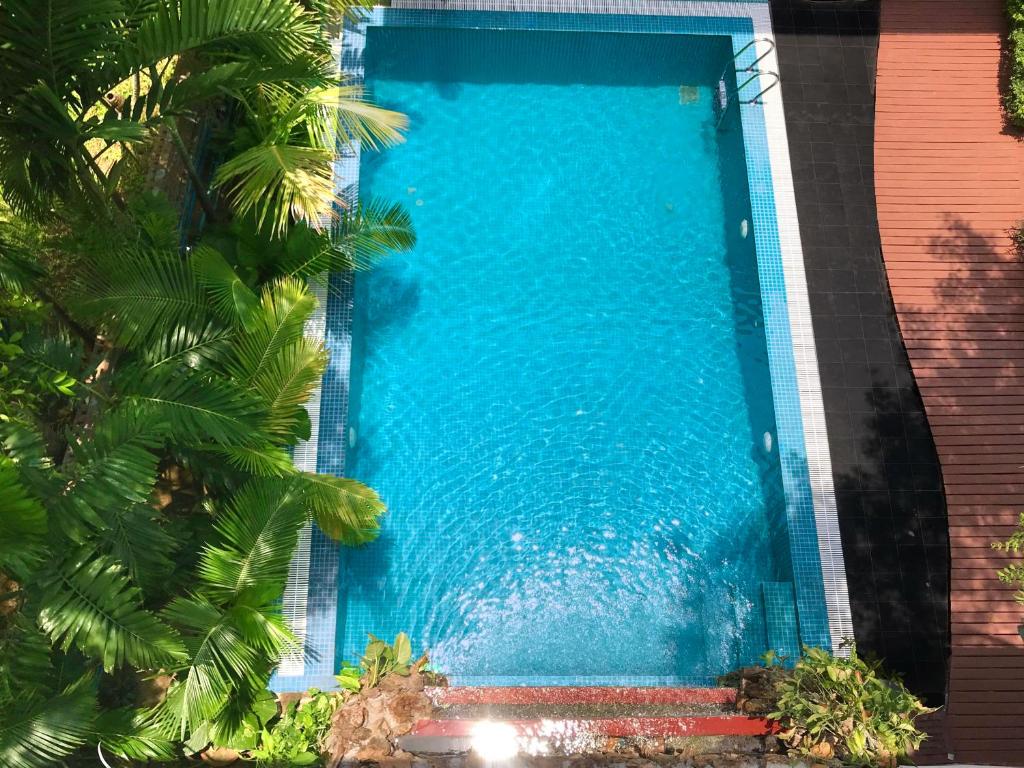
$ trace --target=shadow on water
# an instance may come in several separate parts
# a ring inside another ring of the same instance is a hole
[[[347,443],[349,433],[357,435],[354,447],[350,449],[347,463],[350,473],[371,477],[379,465],[372,448],[376,442],[371,435],[362,435],[359,419],[366,361],[374,352],[379,342],[397,329],[412,321],[420,303],[420,283],[397,263],[378,266],[373,283],[372,296],[366,282],[357,275],[355,280],[351,334],[351,360],[348,379],[349,393],[347,418],[336,420],[346,424],[345,434],[339,437]]]
[[[385,26],[368,29],[366,65],[366,80],[383,79],[433,83],[444,98],[457,98],[462,84],[523,83],[563,85],[570,84],[644,86],[686,82],[710,84],[716,79],[723,65],[724,38],[704,35],[689,36],[633,33],[629,34],[597,32],[582,34],[565,31],[413,28]],[[563,66],[551,67],[552,56],[558,56]],[[489,52],[485,58],[478,55],[480,49]],[[467,36],[473,36],[473,44],[466,44]]]

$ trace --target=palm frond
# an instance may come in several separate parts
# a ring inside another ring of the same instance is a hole
[[[262,427],[267,434],[293,445],[298,439],[309,439],[310,419],[304,405],[321,379],[327,364],[327,354],[321,341],[303,336],[278,351],[269,362],[251,382],[267,406],[267,415]]]
[[[214,178],[214,185],[226,188],[239,215],[255,214],[260,227],[269,226],[272,233],[279,234],[287,229],[291,218],[317,227],[321,216],[330,215],[335,207],[343,205],[334,192],[332,164],[338,142],[359,142],[368,147],[388,146],[401,141],[407,121],[404,115],[372,105],[363,99],[360,86],[341,86],[311,89],[282,95],[267,107],[276,110],[269,119],[254,120],[252,127],[259,135],[259,141],[223,163]]]
[[[366,99],[362,85],[343,85],[334,88],[315,91],[308,97],[314,99],[325,109],[324,114],[328,121],[336,121],[337,131],[332,131],[338,140],[359,143],[365,148],[377,149],[401,143],[404,139],[402,132],[408,127],[408,119],[404,114],[377,106]]]
[[[245,283],[219,252],[206,246],[200,246],[191,256],[191,264],[199,280],[210,296],[214,308],[222,320],[234,326],[241,326],[247,329],[252,327],[259,305],[259,298]]]
[[[0,764],[12,768],[52,768],[88,741],[95,712],[95,699],[87,678],[83,678],[79,683],[52,697],[18,701],[0,711]]]
[[[97,420],[87,432],[73,435],[71,447],[75,460],[71,467],[71,486],[67,492],[98,510],[109,506],[122,507],[149,502],[156,479],[159,458],[155,450],[161,443],[162,434],[157,425],[150,423],[143,409],[126,406],[113,411],[109,411]]]
[[[121,566],[108,556],[99,555],[86,549],[72,553],[70,557],[55,566],[43,581],[43,594],[40,600],[39,623],[54,643],[66,650],[73,644],[85,653],[100,660],[107,671],[129,663],[141,669],[152,669],[180,660],[184,655],[184,650],[175,632],[152,614],[142,608],[139,590],[130,583]]]
[[[279,598],[283,591],[290,561],[296,545],[299,530],[307,518],[290,480],[260,479],[248,482],[232,499],[225,510],[218,515],[215,525],[218,540],[204,549],[198,567],[202,591],[215,602],[250,605],[261,605]]]
[[[112,258],[108,255],[93,262],[84,276],[85,282],[78,305],[80,311],[105,327],[108,334],[129,348],[143,345],[180,327],[198,329],[206,327],[211,320],[207,300],[194,273],[176,253],[144,249],[119,251]]]
[[[189,652],[188,664],[176,668],[177,679],[154,715],[164,732],[175,733],[179,739],[203,722],[216,717],[234,688],[262,686],[263,657],[246,639],[227,612],[200,595],[175,598],[162,613],[163,617],[179,629]]]
[[[319,31],[305,13],[303,7],[293,0],[162,0],[151,15],[140,24],[128,57],[139,68],[199,48],[244,49],[263,58],[286,61],[302,56],[320,44]]]
[[[210,322],[203,326],[180,326],[170,329],[164,334],[152,339],[144,346],[138,349],[140,358],[150,372],[163,367],[170,369],[179,365],[191,368],[199,368],[205,363],[224,357],[235,334],[235,329],[223,325],[219,320]]]
[[[291,473],[293,469],[292,458],[284,448],[267,443],[262,445],[242,446],[213,446],[209,450],[226,458],[230,465],[251,475],[262,477],[283,477]]]
[[[91,0],[86,4],[73,0],[5,0],[3,13],[0,17],[0,38],[6,42],[0,52],[0,73],[6,93],[15,93],[41,80],[56,92],[79,93],[85,97],[83,80],[87,81],[89,70],[108,58],[106,54],[116,49],[120,43],[118,25],[124,10],[120,0]]]
[[[390,253],[411,250],[415,245],[416,240],[410,215],[402,205],[374,199],[340,215],[333,235],[312,229],[301,223],[297,224],[289,233],[283,257],[274,267],[280,273],[295,277],[311,279],[326,273],[370,269]]]
[[[45,276],[45,271],[41,268],[27,249],[7,236],[0,235],[0,287],[10,294],[19,293],[28,293],[33,285]]]
[[[23,486],[13,460],[0,453],[0,571],[22,578],[44,557],[48,520],[46,511],[41,502]]]
[[[277,234],[286,230],[291,217],[316,225],[321,214],[327,212],[340,200],[334,195],[332,164],[334,154],[332,149],[293,145],[284,140],[262,142],[226,160],[218,169],[214,178],[214,186],[225,187],[238,216],[254,214],[260,227],[269,226],[271,232]]]
[[[317,304],[304,281],[290,278],[282,278],[263,288],[260,300],[260,312],[253,319],[251,331],[241,336],[236,346],[234,359],[228,368],[232,374],[247,385],[256,381],[270,369],[281,350],[296,344],[303,338],[305,324]]]
[[[27,702],[48,696],[56,687],[56,677],[51,661],[51,647],[48,639],[23,611],[7,616],[0,645],[0,711],[16,704],[23,705]]]
[[[130,579],[139,586],[144,595],[151,595],[161,590],[173,572],[175,566],[170,556],[178,549],[178,542],[162,525],[160,514],[149,504],[135,504],[125,508],[113,505],[103,508],[100,513],[107,526],[95,536],[97,547],[123,565]]]
[[[127,396],[127,402],[141,409],[148,423],[161,425],[172,438],[187,445],[199,445],[208,439],[216,443],[248,445],[260,442],[261,409],[256,397],[236,382],[215,375],[186,370],[174,376],[153,375],[134,377],[127,381],[122,377],[122,390]]]
[[[374,490],[354,480],[321,474],[301,473],[298,477],[298,486],[307,510],[325,534],[336,541],[350,545],[364,544],[376,538],[379,532],[379,518],[387,509]]]
[[[95,740],[107,751],[125,760],[134,761],[165,761],[174,759],[177,755],[177,742],[164,734],[147,711],[128,708],[118,708],[101,712],[94,723],[91,738]]]

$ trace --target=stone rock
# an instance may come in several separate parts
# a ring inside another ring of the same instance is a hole
[[[327,765],[332,767],[353,762],[378,762],[385,759],[390,765],[398,761],[411,768],[413,757],[398,748],[397,739],[410,732],[418,721],[430,717],[433,711],[433,704],[424,691],[425,683],[419,670],[427,662],[423,659],[415,665],[408,676],[389,675],[375,688],[365,689],[349,698],[335,714],[326,742],[328,757]]]
[[[420,692],[408,691],[403,691],[386,700],[386,718],[393,734],[401,736],[409,733],[419,720],[429,718],[433,710],[433,706],[428,698]]]
[[[761,698],[750,698],[744,700],[742,704],[739,708],[744,714],[759,715],[767,714],[770,710],[769,702]]]
[[[390,758],[394,749],[393,745],[386,736],[379,734],[374,734],[355,750],[353,757],[357,762],[380,762],[386,760],[390,763]]]
[[[231,765],[239,761],[240,757],[239,753],[232,749],[225,747],[211,747],[201,752],[200,759],[205,763],[212,766],[222,767]]]

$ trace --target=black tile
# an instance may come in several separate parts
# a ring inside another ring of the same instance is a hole
[[[877,58],[879,0],[846,1],[825,5],[803,0],[771,0],[782,69],[786,117],[832,462],[855,633],[860,651],[885,658],[887,670],[899,674],[932,705],[942,704],[948,652],[948,542],[944,500],[935,449],[896,321],[881,255],[874,195],[874,74]]]

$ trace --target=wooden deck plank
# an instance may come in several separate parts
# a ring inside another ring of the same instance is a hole
[[[1016,627],[1024,618],[1011,598],[1012,588],[998,582],[995,570],[1009,559],[989,546],[1010,534],[1024,503],[1024,311],[1024,269],[1009,233],[1024,217],[1024,146],[1005,132],[1000,107],[999,68],[1005,24],[1002,0],[888,0],[882,4],[876,92],[875,177],[879,226],[895,307],[943,468],[951,542],[952,653],[947,707],[929,726],[945,733],[945,743],[958,762],[1012,764],[1024,760],[1024,735],[1018,725],[1024,710],[1024,647]],[[946,755],[924,751],[920,759],[942,761]]]

